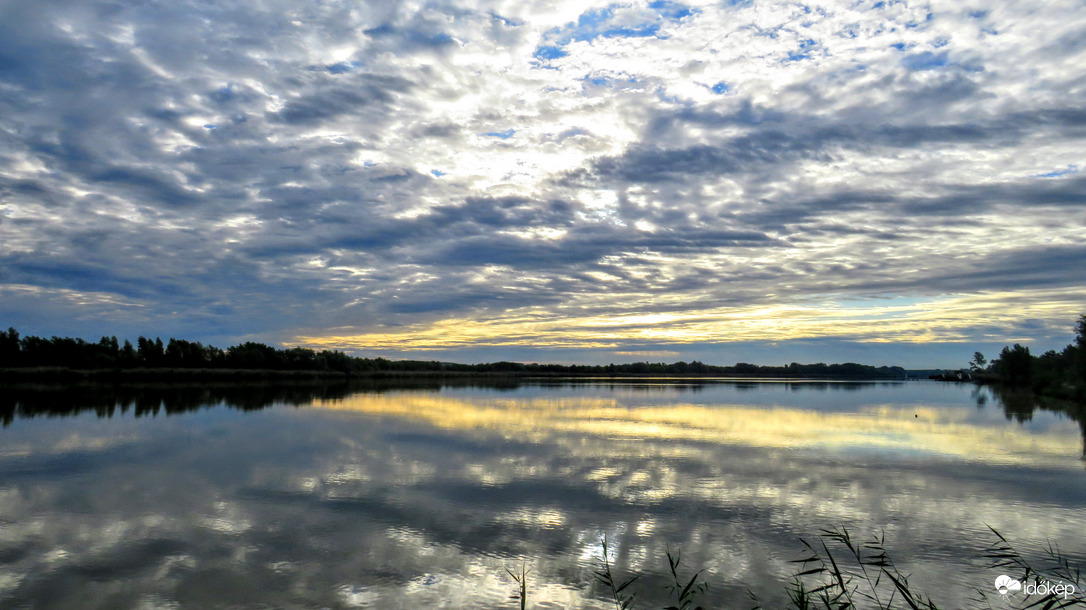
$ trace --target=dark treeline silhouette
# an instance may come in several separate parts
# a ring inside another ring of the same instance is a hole
[[[975,353],[970,367],[977,378],[983,381],[995,381],[1007,386],[1031,389],[1037,393],[1067,398],[1086,399],[1086,314],[1077,320],[1075,341],[1059,352],[1050,350],[1039,356],[1033,355],[1028,347],[1016,343],[1012,346],[1004,346],[999,355],[989,363],[980,351]]]
[[[505,374],[549,376],[690,376],[878,379],[902,379],[906,372],[900,367],[877,367],[853,363],[835,364],[806,364],[792,363],[786,366],[762,366],[746,363],[724,366],[709,365],[701,362],[652,363],[648,362],[601,365],[572,365],[501,362],[469,364],[356,357],[337,351],[317,351],[302,347],[277,348],[261,343],[247,342],[224,349],[185,340],[140,337],[134,347],[128,339],[122,343],[115,337],[103,337],[97,342],[61,337],[44,338],[32,336],[21,337],[13,327],[0,334],[0,368],[11,369],[41,367],[82,370],[174,369],[302,371],[336,372],[348,375],[360,375],[384,373]]]
[[[0,333],[0,367],[7,368],[42,367],[57,367],[79,369],[179,368],[190,369],[322,370],[348,372],[358,369],[359,359],[337,351],[316,351],[304,348],[278,349],[261,343],[247,342],[225,349],[186,340],[171,338],[165,343],[159,338],[139,337],[135,346],[127,339],[121,344],[116,337],[103,337],[97,342],[55,336],[49,339],[33,336],[21,337],[14,327]]]

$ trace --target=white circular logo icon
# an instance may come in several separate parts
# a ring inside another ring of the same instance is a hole
[[[1019,581],[1006,575],[1001,575],[995,579],[995,586],[998,592],[1002,595],[1006,595],[1014,591],[1021,590],[1022,586]]]

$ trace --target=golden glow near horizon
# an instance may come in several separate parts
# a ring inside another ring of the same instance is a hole
[[[566,315],[540,307],[522,308],[484,319],[450,318],[425,324],[411,325],[395,331],[296,337],[294,344],[320,349],[419,350],[487,346],[511,346],[601,348],[619,349],[630,341],[672,344],[707,342],[777,341],[831,337],[870,343],[896,342],[919,343],[969,340],[967,330],[974,326],[1011,327],[1021,318],[1074,320],[1086,299],[1086,289],[1027,293],[996,292],[925,299],[889,300],[882,306],[877,299],[841,303],[830,300],[802,305],[772,305],[690,310],[673,313],[639,313],[592,315]],[[996,341],[1029,341],[1029,337],[992,337]]]
[[[1083,442],[1074,423],[1056,429],[1023,435],[1004,425],[986,425],[970,421],[968,410],[921,406],[904,408],[876,405],[854,412],[825,412],[787,407],[676,404],[667,406],[626,407],[616,398],[463,399],[433,394],[407,393],[399,394],[359,394],[346,399],[314,402],[314,407],[334,411],[409,418],[449,430],[482,430],[521,440],[538,441],[568,432],[605,438],[650,441],[688,441],[782,449],[822,449],[920,453],[994,464],[1077,468]],[[631,447],[633,452],[648,450],[641,442]],[[667,452],[683,451],[681,446],[668,445]]]

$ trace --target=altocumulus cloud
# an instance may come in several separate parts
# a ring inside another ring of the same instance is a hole
[[[1075,3],[1005,3],[982,10],[968,3],[872,2],[434,2],[412,5],[376,2],[66,2],[4,3],[0,36],[0,318],[29,334],[172,334],[221,343],[250,338],[397,356],[615,361],[650,352],[718,361],[864,358],[875,363],[952,364],[975,347],[1019,340],[1057,348],[1086,301],[1084,228],[1086,116],[1086,8]]]

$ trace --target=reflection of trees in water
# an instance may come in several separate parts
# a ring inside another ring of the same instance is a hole
[[[309,401],[325,389],[316,387],[293,387],[231,384],[106,386],[89,384],[64,386],[8,387],[0,401],[0,417],[6,427],[16,418],[26,418],[38,416],[72,416],[93,410],[99,417],[112,417],[117,413],[126,414],[130,412],[137,417],[184,413],[222,404],[242,410],[262,409],[274,403],[299,404]]]
[[[369,379],[331,382],[326,381],[243,383],[128,384],[14,385],[5,387],[0,399],[0,419],[5,427],[17,418],[72,416],[94,411],[101,419],[131,412],[135,417],[180,414],[220,405],[245,411],[258,410],[277,404],[304,406],[316,400],[334,401],[358,392],[380,393],[388,391],[437,390],[445,386],[479,386],[501,390],[516,387],[507,383],[450,382],[437,379],[412,378],[408,379]]]
[[[245,411],[258,410],[274,405],[305,406],[316,400],[335,401],[359,392],[378,393],[393,391],[436,391],[445,388],[479,388],[494,391],[510,391],[526,385],[553,387],[581,387],[587,382],[530,382],[508,378],[477,378],[403,377],[378,379],[370,378],[341,381],[319,380],[247,383],[103,384],[88,383],[65,385],[8,385],[0,395],[0,419],[5,427],[18,418],[73,416],[92,411],[102,418],[131,413],[136,417],[185,413],[220,405]],[[1083,436],[1083,459],[1086,460],[1086,404],[1042,397],[1026,389],[996,386],[976,386],[971,395],[978,408],[984,408],[992,398],[1001,406],[1007,419],[1021,423],[1030,422],[1037,409],[1064,414],[1078,424]],[[607,384],[610,389],[622,388],[646,392],[698,392],[717,381],[689,380],[649,383],[639,380],[631,383]],[[784,382],[791,391],[859,390],[879,383]],[[751,382],[725,382],[742,391],[750,391],[763,384]]]
[[[477,377],[473,378],[407,376],[380,378],[283,380],[230,382],[134,383],[15,384],[6,386],[0,394],[0,421],[6,426],[16,419],[43,416],[73,416],[92,411],[102,418],[131,413],[137,417],[185,413],[220,405],[246,411],[263,409],[276,404],[303,406],[317,400],[334,401],[359,392],[378,393],[393,391],[437,391],[443,388],[471,387],[504,392],[527,386],[571,388],[600,384],[594,381],[575,381],[520,380],[508,377]],[[653,382],[642,379],[632,379],[626,382],[605,384],[610,390],[623,389],[642,392],[700,392],[710,385],[727,384],[741,391],[752,391],[766,383],[758,382],[694,379],[663,379]],[[793,382],[781,382],[793,392],[839,390],[853,391],[882,384],[895,384],[900,382]]]
[[[1002,406],[1007,419],[1022,423],[1031,421],[1035,411],[1039,409],[1065,415],[1077,423],[1083,438],[1083,459],[1086,460],[1086,404],[1067,400],[1054,399],[1038,395],[1030,390],[1016,387],[992,385],[983,387],[979,386],[972,392],[979,408],[986,404],[989,391]]]
[[[987,405],[988,399],[988,393],[986,387],[976,384],[971,392],[971,396],[976,403],[978,409],[982,409]]]

